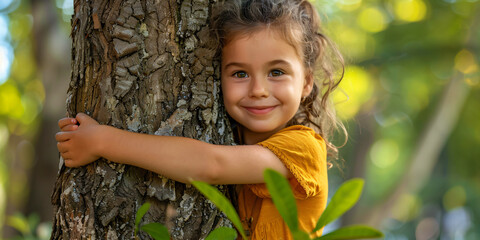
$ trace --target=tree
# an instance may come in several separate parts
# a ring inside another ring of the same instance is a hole
[[[211,5],[210,1],[190,0],[180,1],[126,0],[75,1],[72,21],[72,75],[67,97],[67,113],[72,116],[79,112],[85,112],[101,123],[132,131],[151,134],[185,136],[217,144],[233,144],[232,135],[220,98],[219,62],[215,60],[215,42],[210,37],[208,26]],[[173,239],[198,239],[204,237],[212,228],[230,224],[208,201],[191,186],[171,181],[146,170],[100,160],[82,168],[71,168],[61,167],[52,197],[54,216],[52,239],[106,238],[111,239],[133,239],[135,213],[146,200],[151,203],[150,211],[143,219],[147,222],[162,222],[169,228]]]

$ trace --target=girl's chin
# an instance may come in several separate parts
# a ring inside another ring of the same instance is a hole
[[[264,126],[258,125],[251,127],[247,126],[243,126],[245,129],[246,130],[253,134],[272,134],[284,128],[285,127],[285,123],[284,125],[278,126]]]
[[[267,139],[285,127],[285,124],[277,127],[273,126],[270,124],[264,126],[257,124],[253,127],[250,127],[250,129],[248,125],[242,125],[241,129],[242,133],[241,134],[243,137],[243,144],[251,145],[263,141]]]

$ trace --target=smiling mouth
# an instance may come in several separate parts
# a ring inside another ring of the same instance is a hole
[[[264,114],[266,114],[272,111],[276,106],[271,106],[267,107],[244,107],[248,112],[259,115]]]

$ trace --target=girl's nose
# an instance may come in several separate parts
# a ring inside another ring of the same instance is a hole
[[[265,98],[269,96],[268,83],[267,79],[265,78],[252,77],[250,84],[249,98],[250,97],[257,98],[261,98],[265,97]]]

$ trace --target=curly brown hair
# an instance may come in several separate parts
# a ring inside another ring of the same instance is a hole
[[[336,47],[321,31],[321,23],[319,15],[312,4],[307,0],[226,0],[219,3],[213,10],[211,28],[218,42],[217,54],[221,55],[221,49],[232,39],[241,35],[248,35],[266,28],[272,29],[278,33],[290,44],[295,48],[303,60],[306,73],[315,76],[313,89],[309,96],[302,100],[298,112],[287,125],[299,124],[312,127],[325,139],[329,155],[335,159],[338,154],[338,148],[328,140],[334,130],[340,128],[345,135],[345,142],[347,138],[347,133],[343,124],[338,120],[330,99],[330,95],[342,80],[344,72],[344,63],[343,58]]]

